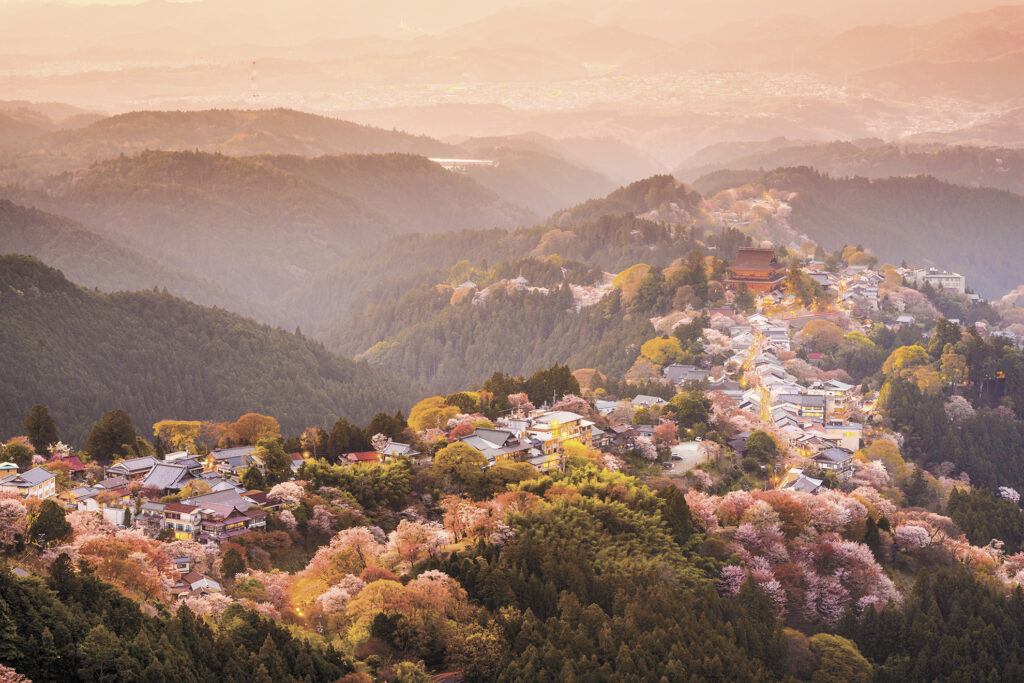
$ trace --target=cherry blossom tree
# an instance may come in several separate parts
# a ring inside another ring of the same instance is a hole
[[[312,517],[308,520],[308,528],[319,534],[326,535],[331,534],[334,518],[330,507],[323,505],[315,505]]]
[[[177,602],[174,608],[175,612],[183,606],[187,606],[194,614],[218,616],[224,612],[234,601],[230,598],[220,593],[209,593],[204,595],[184,597]]]
[[[1009,500],[1015,503],[1019,504],[1020,498],[1020,493],[1016,489],[1009,487],[1002,486],[998,488],[999,496],[1004,499]]]
[[[707,494],[702,491],[698,491],[694,489],[690,489],[684,495],[691,512],[695,519],[699,521],[707,533],[713,533],[719,529],[719,524],[718,519],[715,513],[718,505],[718,499]]]
[[[639,455],[644,459],[652,461],[657,460],[658,456],[657,449],[653,442],[649,437],[643,436],[637,436],[634,440],[635,447]]]
[[[411,569],[412,565],[430,558],[439,556],[442,549],[452,541],[452,535],[440,524],[428,522],[411,522],[407,520],[402,520],[396,529],[388,535],[387,552],[396,557],[400,566],[406,570]]]
[[[23,538],[26,531],[26,519],[27,509],[24,503],[18,498],[5,498],[0,500],[0,550],[15,545],[19,537]]]
[[[895,528],[893,534],[895,544],[898,549],[904,552],[913,552],[921,549],[927,546],[931,543],[931,535],[928,530],[923,527],[915,525],[902,525]]]
[[[974,416],[975,410],[968,400],[962,396],[958,395],[953,395],[944,405],[944,410],[948,419],[958,422],[966,420]]]
[[[303,494],[303,490],[301,486],[293,482],[283,482],[274,486],[268,493],[268,500],[274,503],[281,504],[292,507],[297,506],[301,501]]]
[[[738,594],[746,578],[746,569],[737,565],[728,565],[721,570],[718,586],[719,593],[725,596],[733,596]]]
[[[532,411],[536,408],[529,400],[528,395],[524,392],[508,394],[508,400],[513,410],[522,413],[527,413]]]
[[[295,529],[297,525],[297,521],[292,511],[287,509],[279,512],[278,518],[289,531]]]
[[[316,599],[316,604],[326,613],[343,613],[349,600],[356,595],[366,586],[366,582],[354,575],[346,575],[340,582],[332,586]]]
[[[0,664],[0,683],[32,683],[31,679],[19,673],[14,669]]]

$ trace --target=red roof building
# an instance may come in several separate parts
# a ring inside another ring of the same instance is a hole
[[[345,454],[344,457],[350,464],[356,465],[369,464],[380,464],[380,457],[378,453],[374,451],[368,451],[366,452],[358,452]]]
[[[727,269],[731,275],[726,280],[726,284],[737,289],[741,284],[745,284],[753,291],[759,293],[768,292],[781,287],[786,277],[785,267],[778,262],[773,249],[753,248],[740,248],[736,259]]]

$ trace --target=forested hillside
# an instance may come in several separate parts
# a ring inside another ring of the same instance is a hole
[[[702,197],[690,187],[669,175],[656,175],[620,188],[605,197],[591,200],[557,213],[552,217],[551,222],[560,226],[578,225],[594,221],[606,215],[632,214],[637,215],[655,212],[660,220],[671,223],[695,224],[703,220],[699,204]]]
[[[846,244],[868,244],[882,261],[898,264],[903,260],[918,265],[934,265],[966,275],[968,286],[985,297],[998,296],[1021,284],[1021,227],[1024,223],[1024,197],[1004,191],[958,187],[929,177],[872,180],[864,178],[837,179],[805,167],[775,170],[748,181],[770,188],[797,192],[789,219],[792,226],[831,250]]]
[[[383,296],[372,292],[354,302],[352,314],[341,317],[327,333],[328,347],[346,354],[362,354],[373,364],[407,376],[433,391],[449,392],[480,381],[496,369],[510,374],[528,376],[538,368],[557,364],[593,368],[611,377],[623,377],[632,367],[644,342],[658,335],[650,319],[686,306],[675,298],[682,287],[686,300],[696,304],[710,299],[708,275],[721,279],[721,260],[710,275],[698,251],[684,260],[680,251],[667,247],[661,255],[679,254],[669,269],[638,264],[610,283],[600,267],[557,257],[506,261],[490,266],[461,262],[446,271],[434,271],[407,280],[404,294]],[[468,277],[477,287],[457,285]],[[520,274],[529,284],[519,285],[513,281]]]
[[[151,258],[144,256],[69,219],[19,205],[0,199],[0,253],[28,254],[59,269],[75,282],[105,291],[134,290],[164,287],[171,293],[204,305],[217,305],[239,312],[246,312],[256,306],[208,280],[202,280],[183,271],[166,266]]]
[[[942,147],[936,146],[883,144],[880,140],[862,141],[838,141],[827,143],[800,143],[774,140],[760,143],[724,143],[701,151],[673,172],[677,177],[690,182],[715,171],[726,169],[767,169],[806,166],[835,177],[854,176],[877,178],[911,175],[930,175],[947,182],[970,187],[989,187],[1020,193],[1024,192],[1024,154],[1021,150],[996,147]]]
[[[539,216],[547,216],[557,210],[607,193],[615,189],[615,185],[601,174],[549,154],[523,150],[498,149],[476,149],[480,155],[497,163],[493,166],[471,167],[465,172],[481,185],[490,189],[506,200],[530,209]]]
[[[537,214],[523,208],[527,204],[508,199],[515,194],[500,186],[493,187],[477,182],[465,174],[449,172],[424,157],[404,154],[356,155],[355,154],[311,158],[292,156],[262,156],[251,159],[255,163],[284,171],[306,179],[330,190],[359,200],[393,222],[401,233],[415,232],[428,233],[499,227],[516,227],[533,223]]]
[[[666,267],[676,259],[702,244],[724,258],[733,258],[738,247],[749,245],[749,239],[735,229],[701,228],[683,229],[625,215],[609,216],[568,229],[546,226],[537,226],[509,232],[502,230],[466,231],[436,235],[416,235],[391,238],[372,250],[346,260],[295,289],[281,307],[289,326],[299,324],[319,335],[326,334],[330,328],[347,325],[346,316],[383,301],[395,302],[412,288],[446,279],[448,269],[460,262],[484,268],[509,260],[555,257],[582,262],[614,273],[639,262]]]
[[[145,152],[132,157],[119,157],[95,165],[78,174],[50,177],[37,192],[13,187],[6,189],[7,196],[75,219],[164,264],[214,281],[238,295],[270,302],[308,278],[392,234],[469,227],[512,227],[531,220],[527,212],[502,202],[494,194],[465,178],[416,156],[353,156],[307,160],[297,157],[238,158],[198,152]]]
[[[204,308],[169,295],[152,292],[99,294],[80,289],[57,271],[25,256],[0,257],[0,367],[5,368],[0,380],[0,432],[12,433],[20,429],[22,416],[35,402],[48,405],[68,442],[81,444],[90,425],[102,412],[119,407],[127,411],[142,431],[157,420],[172,417],[187,419],[231,419],[250,411],[274,415],[288,432],[300,431],[308,422],[331,423],[341,414],[365,421],[377,411],[404,408],[413,394],[406,386],[366,366],[329,354],[319,343],[216,309]]]

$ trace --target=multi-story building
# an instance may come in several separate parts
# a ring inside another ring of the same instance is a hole
[[[966,286],[965,277],[959,274],[946,271],[940,271],[934,268],[928,269],[919,269],[914,272],[914,277],[915,283],[918,288],[922,287],[925,283],[936,289],[940,288],[949,291],[954,291],[961,294],[965,293]]]
[[[0,479],[0,492],[15,492],[24,498],[32,497],[42,499],[50,498],[56,495],[56,474],[48,471],[41,467],[36,467],[19,474],[13,474]]]
[[[731,275],[726,279],[726,284],[733,288],[737,288],[744,283],[753,291],[759,293],[767,292],[781,287],[785,279],[785,268],[777,259],[773,249],[753,248],[740,248],[736,259],[727,269]]]
[[[193,540],[200,534],[202,518],[199,506],[180,503],[168,503],[162,511],[163,521],[162,528],[171,529],[174,533],[174,537],[179,540]]]
[[[828,417],[844,417],[848,412],[853,402],[854,393],[856,386],[832,379],[824,382],[817,382],[811,385],[808,394],[824,395],[826,401],[826,409]]]

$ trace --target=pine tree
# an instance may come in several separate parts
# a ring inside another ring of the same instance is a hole
[[[56,424],[45,406],[37,404],[33,406],[24,420],[23,425],[26,434],[36,453],[45,454],[49,452],[49,446],[57,442],[58,438]]]

